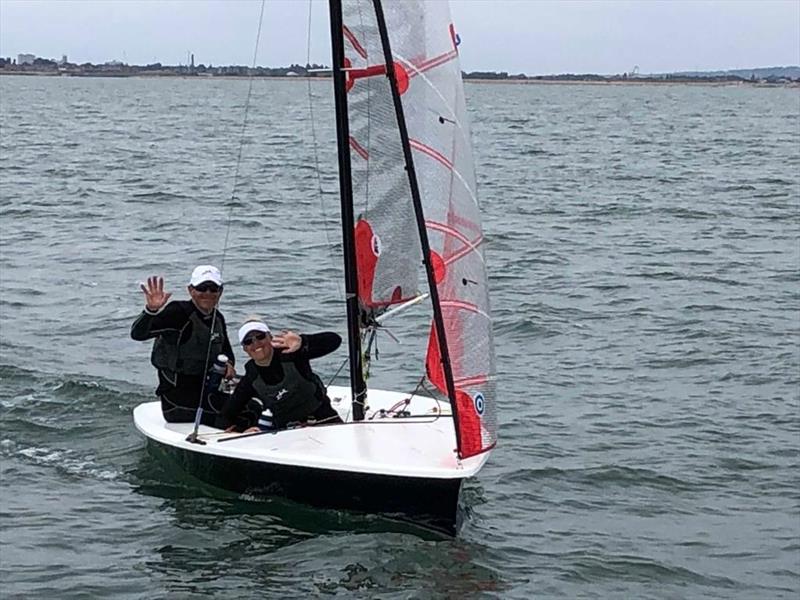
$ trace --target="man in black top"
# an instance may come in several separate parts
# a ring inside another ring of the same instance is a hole
[[[151,361],[158,371],[159,384],[155,394],[160,396],[163,416],[167,422],[192,422],[203,394],[206,375],[217,354],[225,354],[228,358],[226,378],[230,379],[235,375],[234,358],[223,315],[216,309],[223,291],[223,280],[218,269],[210,265],[201,265],[194,269],[188,287],[191,300],[168,302],[172,294],[165,292],[163,278],[154,276],[141,286],[145,296],[145,309],[132,325],[130,337],[141,342],[155,337]],[[214,406],[213,398],[205,397],[203,405],[202,423],[213,426],[218,416],[220,406]]]
[[[309,361],[333,352],[341,343],[341,336],[332,332],[299,335],[290,331],[283,332],[273,337],[266,323],[260,320],[252,320],[245,323],[239,330],[238,336],[243,348],[250,358],[245,367],[245,374],[240,380],[232,396],[223,408],[221,426],[231,431],[241,431],[256,426],[266,429],[281,429],[293,422],[320,424],[341,423],[338,413],[332,408],[323,383],[313,372]]]

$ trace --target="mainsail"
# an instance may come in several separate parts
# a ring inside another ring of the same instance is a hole
[[[367,310],[378,310],[391,304],[405,301],[417,295],[421,252],[407,175],[404,167],[403,152],[399,137],[390,84],[387,78],[380,37],[371,0],[345,0],[342,5],[348,113],[350,126],[351,169],[354,207],[362,211],[357,220],[355,232],[360,305]],[[414,33],[414,22],[402,22],[402,37],[408,40]]]
[[[494,357],[487,279],[474,170],[458,52],[459,39],[451,22],[447,3],[406,0],[382,5],[394,66],[396,89],[399,93],[411,150],[430,252],[428,260],[436,285],[452,379],[450,386],[435,326],[432,325],[426,360],[428,379],[453,400],[460,454],[463,458],[486,451],[496,444]],[[352,164],[353,203],[362,210],[355,227],[359,301],[363,311],[375,311],[415,296],[422,257],[421,244],[398,123],[375,6],[379,0],[343,0],[342,9]]]

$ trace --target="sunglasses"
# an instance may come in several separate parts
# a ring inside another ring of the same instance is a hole
[[[262,341],[267,337],[267,333],[259,332],[245,338],[242,342],[242,347],[247,347],[251,345],[256,341]]]
[[[217,293],[222,290],[222,286],[218,286],[217,284],[210,282],[204,282],[194,286],[194,290],[201,292],[206,292]]]

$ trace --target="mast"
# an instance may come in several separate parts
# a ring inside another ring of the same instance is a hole
[[[461,445],[455,388],[438,292],[430,256],[430,246],[427,234],[421,199],[402,103],[395,76],[395,69],[381,0],[373,0],[374,7],[383,50],[387,76],[390,84],[394,106],[413,203],[433,311],[434,325],[436,332],[448,396],[454,420],[457,424],[454,428],[458,448],[461,452]]]
[[[363,374],[359,319],[357,271],[354,235],[354,223],[349,138],[350,140],[344,64],[344,48],[341,0],[330,0],[329,4],[332,50],[332,70],[334,86],[339,172],[339,184],[341,205],[345,285],[348,332],[349,365],[351,385],[353,420],[360,421],[364,419],[364,407],[366,399],[366,385]]]

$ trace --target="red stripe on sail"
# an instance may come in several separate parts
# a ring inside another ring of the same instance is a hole
[[[454,380],[454,384],[459,387],[473,387],[482,385],[488,382],[489,380],[488,376],[484,375],[478,375],[480,376],[466,377],[458,378]]]
[[[356,152],[360,156],[365,160],[369,160],[369,155],[367,151],[351,136],[349,138],[349,144]]]
[[[446,224],[433,221],[426,220],[425,224],[427,228],[445,233],[456,238],[468,246],[470,242],[468,239],[456,229]]]
[[[409,84],[409,79],[443,64],[457,57],[457,52],[450,52],[419,63],[405,61],[401,59],[394,59],[394,65],[398,87],[398,91],[402,96],[408,88]],[[355,80],[378,75],[384,75],[386,72],[386,64],[373,65],[362,68],[349,68],[350,64],[345,63],[347,79],[352,82],[347,89],[350,89]],[[362,56],[366,59],[366,53]]]
[[[446,219],[451,226],[458,226],[459,230],[468,229],[479,234],[481,233],[480,225],[473,220],[458,214],[456,214],[449,212]]]
[[[466,255],[473,251],[477,251],[477,247],[483,240],[483,235],[473,242],[471,246],[467,246],[447,257],[444,264],[451,264]]]
[[[362,58],[367,59],[367,53],[366,51],[355,36],[347,27],[343,25],[342,30],[345,37],[351,44],[353,48]]]
[[[458,55],[457,51],[451,51],[413,65],[414,69],[412,69],[412,76],[417,73],[421,73],[432,69],[448,62],[456,58]]]
[[[414,139],[409,139],[409,143],[411,147],[433,158],[452,171],[454,167],[453,163],[447,158],[436,150]]]
[[[482,243],[484,238],[481,234],[475,240],[470,240],[462,233],[453,227],[449,225],[433,221],[426,221],[426,228],[444,233],[457,239],[465,246],[444,258],[445,265],[451,264],[472,251],[477,251],[477,247]]]
[[[457,300],[441,300],[440,304],[442,308],[457,308],[480,314],[482,311],[475,304]]]

